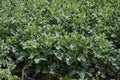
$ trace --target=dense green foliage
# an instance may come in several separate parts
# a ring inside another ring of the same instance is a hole
[[[120,0],[0,0],[0,80],[2,79],[15,80],[19,80],[19,78],[25,79],[26,78],[33,78],[36,80],[40,78],[44,80],[50,79],[54,80],[54,78],[65,80],[75,79],[86,80],[90,79],[95,80],[107,80],[114,79],[119,80],[120,78],[120,20]]]

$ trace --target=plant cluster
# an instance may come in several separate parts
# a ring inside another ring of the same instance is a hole
[[[38,80],[40,79],[45,80],[49,79],[54,80],[68,80],[72,79],[89,80],[89,79],[94,80],[108,80],[113,79],[117,80],[120,79],[120,21],[120,0],[13,0],[0,0],[0,80],[6,79],[11,80],[20,80],[20,77],[22,80],[29,79],[33,79]]]

